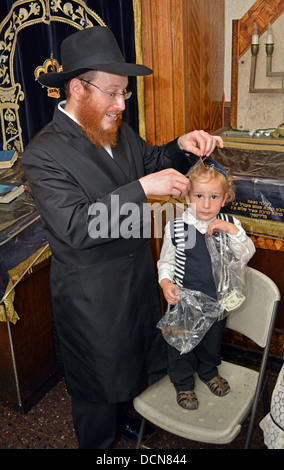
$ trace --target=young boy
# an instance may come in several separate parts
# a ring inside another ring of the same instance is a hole
[[[174,305],[178,302],[179,296],[178,286],[188,289],[202,292],[215,299],[217,295],[213,277],[211,259],[205,243],[205,233],[212,235],[214,231],[222,231],[228,234],[230,247],[237,259],[241,259],[245,265],[255,252],[254,244],[246,234],[238,220],[231,216],[228,221],[217,217],[222,207],[234,198],[234,194],[231,179],[227,177],[226,169],[213,159],[208,158],[190,175],[189,206],[180,219],[168,223],[165,228],[165,235],[158,265],[159,280],[165,299],[170,305]],[[167,344],[169,365],[169,376],[177,391],[177,401],[180,406],[187,409],[198,409],[198,399],[194,390],[194,371],[206,383],[212,393],[218,396],[225,396],[230,390],[228,382],[218,374],[218,367],[220,360],[221,339],[226,322],[225,318],[214,323],[194,349],[187,353],[182,354],[175,348]],[[196,241],[192,248],[177,249],[178,240],[182,235],[183,229],[188,234],[188,226],[195,226]]]

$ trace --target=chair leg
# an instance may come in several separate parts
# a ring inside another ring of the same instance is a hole
[[[147,419],[143,418],[142,419],[139,432],[137,443],[136,449],[140,449],[141,448],[141,444],[143,440],[145,430],[146,420]]]
[[[256,389],[255,396],[251,411],[249,424],[248,428],[247,437],[246,435],[245,449],[249,449],[255,423],[256,414],[259,403],[260,396],[263,394],[263,399],[264,397],[266,385],[266,373],[265,366],[266,368],[266,363],[265,363],[260,373],[257,386]],[[263,384],[264,382],[264,388],[262,388]]]
[[[252,408],[249,426],[246,439],[245,445],[245,449],[249,449],[252,435],[254,426],[257,408],[263,385],[266,379],[266,369],[269,352],[272,336],[275,321],[277,313],[278,302],[275,302],[274,305],[269,330],[267,336],[266,344],[262,358],[259,372],[259,376],[255,394],[254,402]]]
[[[259,377],[256,389],[254,400],[251,411],[248,429],[244,448],[249,449],[255,423],[256,414],[259,403],[259,400],[261,395],[264,391],[262,388],[263,384],[265,381],[265,375],[266,371],[265,369],[266,365],[266,361],[261,368],[262,369],[259,375]]]
[[[267,380],[266,380],[264,385],[263,392],[263,400],[264,416],[266,416],[269,412],[270,411],[269,402],[268,391]]]

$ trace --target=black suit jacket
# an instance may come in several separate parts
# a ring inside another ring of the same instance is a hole
[[[68,389],[71,394],[99,401],[118,402],[130,399],[138,394],[148,385],[166,373],[166,357],[164,341],[156,325],[161,313],[149,237],[140,237],[147,200],[138,178],[164,168],[173,167],[185,173],[196,160],[194,156],[188,157],[178,147],[176,141],[162,146],[150,146],[126,124],[122,125],[113,158],[102,148],[95,147],[85,136],[75,122],[56,108],[53,120],[28,145],[23,156],[24,169],[44,225],[52,253],[51,280],[52,307],[58,356],[65,373]],[[120,236],[120,228],[128,221],[124,209],[129,207],[129,203],[134,204],[136,212],[136,226],[134,236],[127,238]],[[104,237],[96,237],[96,225],[101,211]],[[108,215],[108,223],[103,215],[104,210]]]

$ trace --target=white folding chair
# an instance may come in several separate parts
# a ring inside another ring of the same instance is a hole
[[[196,375],[195,380],[195,389],[199,402],[199,408],[195,410],[185,410],[176,403],[176,390],[167,375],[149,387],[134,399],[134,408],[143,417],[137,447],[141,447],[146,419],[161,428],[176,435],[195,441],[217,444],[227,444],[234,440],[240,431],[242,422],[250,414],[250,421],[246,439],[245,448],[249,448],[253,430],[256,412],[263,385],[265,381],[267,361],[280,295],[278,288],[270,278],[255,269],[247,267],[247,298],[240,308],[228,315],[226,327],[238,332],[251,339],[262,348],[262,360],[258,371],[234,363],[223,361],[219,367],[219,373],[229,381],[231,391],[226,396],[220,397],[213,395],[205,384]]]

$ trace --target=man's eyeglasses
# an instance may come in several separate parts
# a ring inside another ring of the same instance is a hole
[[[123,96],[124,100],[126,100],[130,98],[133,92],[125,90],[124,91],[123,93],[113,92],[108,92],[102,89],[96,85],[92,83],[91,82],[81,78],[80,80],[85,82],[93,86],[102,92],[108,95],[108,96],[111,101],[115,101],[116,100],[121,96]]]

